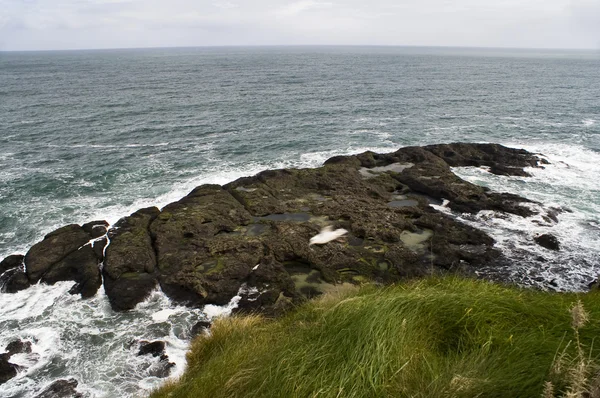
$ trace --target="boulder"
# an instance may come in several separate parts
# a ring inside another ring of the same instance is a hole
[[[133,308],[147,297],[155,287],[157,283],[156,272],[156,256],[149,230],[150,223],[161,213],[155,206],[150,208],[142,209],[118,221],[108,232],[110,244],[105,251],[103,273],[106,293],[113,309],[118,310],[128,310]]]
[[[75,281],[76,285],[71,291],[72,294],[80,293],[83,298],[88,298],[95,295],[102,282],[99,266],[99,260],[91,245],[88,244],[71,253],[64,258],[53,265],[42,275],[41,281],[48,284],[53,284],[60,281]]]
[[[27,289],[31,286],[29,279],[24,271],[18,268],[14,268],[6,272],[0,276],[0,291],[4,293],[15,293],[19,291]]]
[[[0,354],[0,385],[3,384],[17,375],[17,369],[16,365],[9,363],[9,361],[11,354],[9,353]]]
[[[553,235],[549,234],[544,234],[537,236],[533,239],[537,244],[547,249],[555,251],[559,251],[560,249],[560,243],[558,239]]]
[[[155,357],[158,357],[165,354],[165,347],[166,346],[164,341],[155,341],[151,342],[145,341],[140,341],[140,347],[137,355],[140,356],[147,355],[151,355]]]
[[[32,283],[36,283],[52,266],[60,261],[86,244],[91,239],[90,235],[86,232],[78,225],[72,224],[60,228],[45,236],[44,240],[35,244],[27,253],[24,259],[27,276]]]
[[[32,351],[32,346],[31,342],[27,341],[17,340],[13,340],[15,341],[10,342],[5,349],[9,355],[10,356],[17,354],[24,353],[31,353]]]
[[[52,383],[36,396],[35,398],[83,398],[82,394],[77,392],[76,388],[78,384],[77,380],[71,379],[66,380],[62,379],[63,380],[58,380]]]
[[[0,275],[9,270],[16,268],[24,268],[23,259],[24,261],[24,256],[22,255],[10,255],[0,262]]]

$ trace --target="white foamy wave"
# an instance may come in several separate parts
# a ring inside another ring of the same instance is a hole
[[[129,312],[113,312],[101,287],[96,297],[85,300],[67,293],[73,282],[62,282],[52,286],[40,284],[15,294],[0,294],[0,349],[16,339],[32,342],[32,352],[28,354],[18,354],[11,357],[11,362],[22,367],[17,376],[2,385],[4,397],[31,397],[46,385],[58,379],[73,377],[79,381],[78,390],[93,398],[138,396],[142,392],[147,392],[162,383],[165,379],[157,377],[156,372],[160,365],[157,357],[137,355],[140,340],[154,341],[159,340],[166,342],[166,353],[175,366],[171,370],[170,377],[179,377],[185,369],[185,356],[189,344],[191,327],[200,320],[208,320],[218,316],[227,315],[236,307],[240,297],[236,296],[227,306],[210,306],[206,309],[193,309],[172,304],[168,298],[158,290],[152,293],[148,299]]]
[[[532,177],[513,177],[497,176],[479,168],[455,168],[455,172],[465,180],[488,187],[497,192],[510,192],[540,202],[544,207],[536,209],[542,213],[554,207],[564,211],[558,215],[559,222],[555,224],[540,216],[525,218],[512,215],[494,216],[488,212],[481,212],[477,215],[458,215],[459,219],[486,231],[497,241],[497,245],[512,261],[510,269],[502,270],[502,277],[522,284],[539,286],[561,290],[584,290],[587,284],[600,275],[600,235],[594,225],[600,221],[600,181],[597,177],[600,172],[600,154],[579,146],[554,144],[527,145],[511,144],[510,146],[519,147],[542,154],[551,163],[543,168],[527,168]],[[555,235],[561,243],[561,251],[553,252],[536,245],[533,238],[546,233]],[[492,274],[498,270],[484,268],[483,273]]]
[[[587,127],[592,126],[598,122],[594,119],[586,119],[582,121],[583,125]]]

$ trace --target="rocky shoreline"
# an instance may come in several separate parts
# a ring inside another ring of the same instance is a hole
[[[503,254],[494,248],[494,240],[484,232],[466,225],[435,209],[430,204],[442,205],[456,212],[471,213],[488,210],[530,217],[537,214],[529,199],[511,194],[494,192],[462,180],[452,172],[451,167],[472,166],[485,168],[491,173],[510,176],[527,176],[526,167],[541,167],[548,162],[535,154],[495,144],[454,144],[407,147],[385,154],[367,152],[358,155],[333,157],[320,168],[270,170],[223,185],[201,185],[180,200],[159,209],[155,207],[141,209],[111,226],[105,221],[95,221],[82,225],[68,225],[48,234],[24,255],[11,255],[0,263],[0,286],[4,292],[13,293],[39,282],[51,284],[61,281],[75,281],[70,293],[86,298],[94,296],[102,284],[113,310],[121,311],[132,309],[158,287],[173,301],[195,307],[211,304],[224,305],[240,292],[242,297],[237,310],[258,312],[274,317],[294,305],[343,283],[358,284],[368,281],[384,284],[434,273],[473,273],[479,266],[505,262]],[[309,245],[309,240],[327,226],[348,230],[344,238],[322,245]],[[543,247],[558,249],[559,244],[554,237],[537,237]],[[554,224],[559,209],[550,209],[540,216]]]

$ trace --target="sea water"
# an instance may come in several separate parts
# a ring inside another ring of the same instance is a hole
[[[23,252],[49,232],[62,225],[104,219],[112,223],[139,208],[152,205],[163,206],[204,183],[224,183],[271,168],[318,166],[330,156],[366,151],[389,152],[404,146],[460,141],[498,143],[542,153],[551,163],[543,169],[530,169],[531,178],[495,176],[479,168],[458,168],[454,171],[466,180],[495,189],[519,194],[542,204],[566,209],[555,226],[539,218],[526,219],[483,212],[477,215],[452,214],[461,220],[483,229],[496,239],[496,245],[513,262],[510,267],[479,270],[483,276],[556,290],[584,290],[600,271],[600,54],[593,51],[375,47],[170,48],[166,49],[0,53],[0,257]],[[130,313],[113,313],[102,290],[89,301],[67,294],[70,284],[38,285],[13,295],[0,294],[0,350],[16,337],[32,342],[33,353],[12,357],[21,367],[18,376],[0,387],[1,397],[30,397],[55,379],[74,377],[80,382],[78,389],[90,397],[138,396],[163,382],[152,373],[155,358],[137,357],[138,340],[164,340],[175,376],[183,372],[191,325],[200,320],[230,312],[236,301],[224,308],[190,309],[174,305],[158,291]],[[534,236],[547,232],[557,235],[563,248],[556,254],[531,243]]]

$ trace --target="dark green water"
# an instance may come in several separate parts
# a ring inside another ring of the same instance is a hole
[[[498,241],[498,246],[524,266],[505,272],[502,277],[527,285],[556,279],[560,289],[581,289],[600,269],[600,55],[596,52],[372,47],[256,48],[168,49],[56,52],[0,53],[0,256],[23,251],[53,229],[68,223],[107,219],[112,222],[142,206],[163,205],[180,197],[204,182],[224,183],[271,167],[315,167],[333,155],[362,152],[366,150],[391,151],[401,146],[457,141],[496,142],[543,152],[554,165],[535,172],[532,179],[497,177],[480,170],[465,169],[458,172],[468,180],[573,209],[553,229],[567,248],[563,253],[551,256],[528,244],[532,236],[549,228],[524,220],[491,220],[484,215],[473,218],[454,215],[489,231]],[[158,298],[126,327],[97,299],[102,311],[39,289],[15,298],[0,294],[6,304],[0,312],[0,344],[9,340],[16,326],[24,337],[35,336],[44,320],[24,315],[41,293],[51,295],[46,314],[58,320],[40,335],[65,336],[60,322],[69,317],[56,307],[77,308],[84,330],[89,318],[97,319],[99,331],[112,326],[131,338],[131,325],[154,325],[151,315],[168,305]],[[85,372],[76,372],[85,390],[97,397],[154,385],[157,381],[133,370],[130,376],[98,378]],[[46,363],[11,385],[11,396],[26,396],[54,377],[69,375],[70,370],[49,372],[47,364],[64,356],[64,351],[39,348]],[[70,369],[91,363],[97,368],[128,360],[121,355],[91,352],[92,362],[80,358],[69,363]],[[167,335],[181,357],[185,349],[186,336],[164,326]],[[187,319],[182,328],[198,316],[181,310],[174,316]],[[103,344],[122,340],[100,333]],[[530,259],[545,255],[544,266]],[[14,320],[21,317],[21,327]]]

